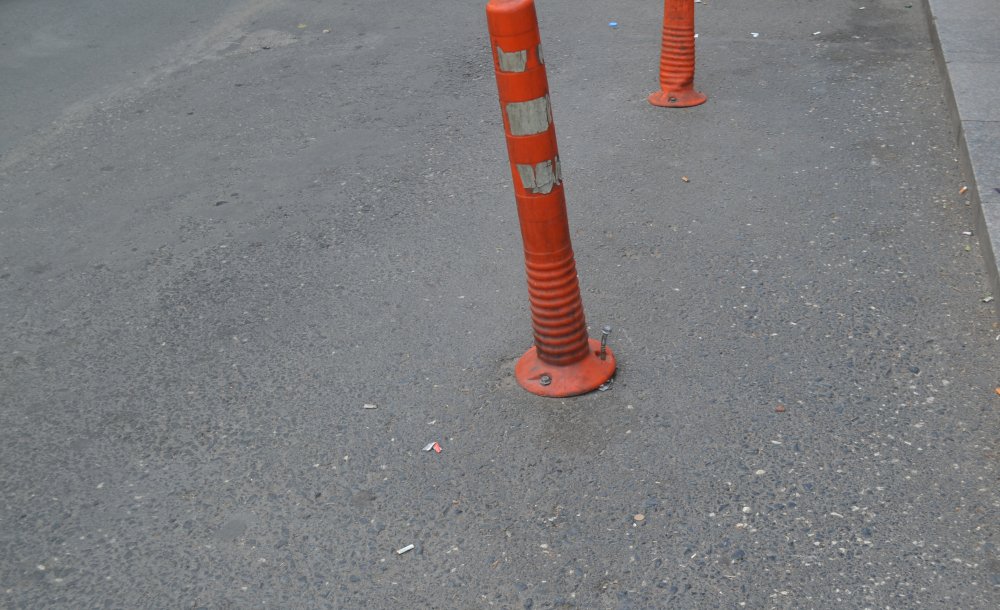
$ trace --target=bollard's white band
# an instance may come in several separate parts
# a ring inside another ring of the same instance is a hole
[[[496,49],[499,67],[502,72],[524,72],[526,69],[528,50],[522,50],[508,53],[503,51],[501,47],[497,46]]]
[[[536,99],[524,102],[511,102],[506,105],[506,111],[512,135],[517,136],[532,135],[542,133],[548,130],[552,120],[551,109],[548,95]]]
[[[554,159],[533,165],[529,164],[515,164],[524,188],[536,194],[548,194],[554,187],[562,182],[561,168],[558,156]]]

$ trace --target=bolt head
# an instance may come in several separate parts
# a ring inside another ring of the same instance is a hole
[[[545,374],[540,376],[539,381],[541,385],[546,386],[550,385],[552,381],[552,379],[549,375]]]

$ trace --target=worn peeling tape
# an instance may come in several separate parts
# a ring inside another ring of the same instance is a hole
[[[552,119],[549,98],[546,96],[524,102],[511,102],[506,105],[506,111],[512,135],[518,136],[539,134],[548,131]]]
[[[547,194],[558,184],[562,182],[561,169],[558,157],[557,158],[533,165],[527,164],[516,164],[516,168],[520,176],[522,184],[525,189],[537,194]]]
[[[501,71],[506,72],[523,72],[526,70],[527,56],[527,50],[516,51],[508,53],[503,51],[501,47],[497,46],[496,51],[497,51],[498,63]]]

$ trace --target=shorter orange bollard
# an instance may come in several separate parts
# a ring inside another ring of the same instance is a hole
[[[606,347],[607,327],[600,342],[588,336],[570,236],[562,178],[534,0],[490,0],[486,8],[494,65],[524,249],[532,323],[535,344],[520,358],[515,367],[515,377],[521,386],[534,394],[553,397],[573,396],[595,390],[613,376],[616,366],[614,354]]]
[[[695,65],[694,10],[694,0],[665,0],[660,65],[660,90],[649,95],[648,99],[651,104],[664,107],[689,107],[704,103],[708,98],[693,88]]]

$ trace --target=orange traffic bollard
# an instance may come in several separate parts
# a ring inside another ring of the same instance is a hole
[[[534,0],[489,0],[486,10],[493,58],[525,255],[534,344],[519,360],[515,368],[515,376],[521,386],[535,394],[556,397],[577,395],[596,389],[612,377],[616,367],[614,355],[606,346],[607,327],[603,341],[589,340],[570,237],[562,178]]]
[[[693,88],[695,65],[694,10],[694,0],[665,0],[660,65],[660,90],[649,95],[648,100],[653,105],[667,107],[689,107],[704,103],[708,98]]]

